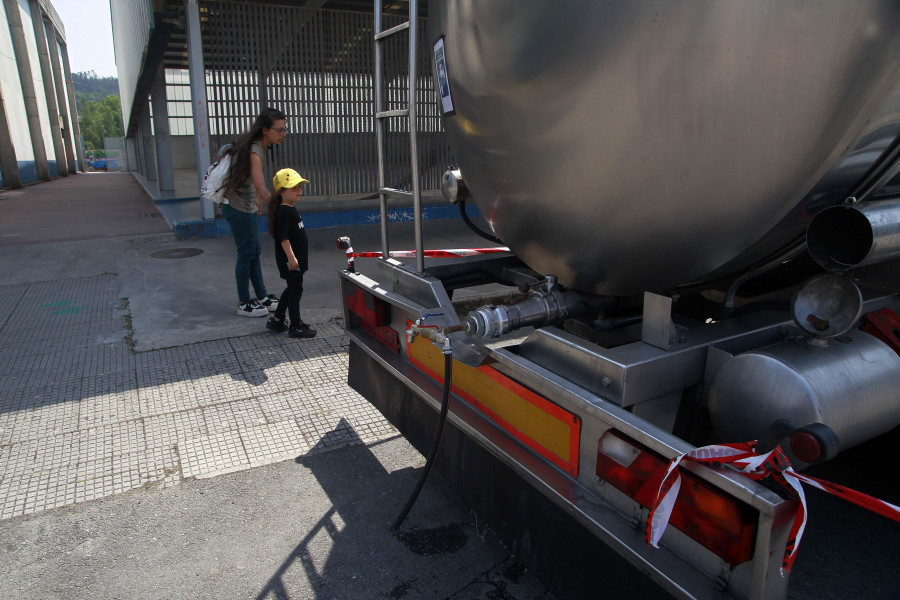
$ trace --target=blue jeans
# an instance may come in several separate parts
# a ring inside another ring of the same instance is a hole
[[[239,301],[243,303],[250,300],[249,287],[248,282],[252,284],[257,298],[262,299],[268,294],[263,279],[260,260],[261,248],[257,212],[247,213],[235,209],[226,203],[222,207],[223,215],[228,222],[232,231],[237,250],[237,256],[235,268],[235,277]]]

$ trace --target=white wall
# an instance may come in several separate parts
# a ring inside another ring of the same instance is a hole
[[[40,61],[29,3],[27,0],[18,0],[31,69],[33,82],[37,103],[41,132],[48,161],[58,160],[55,154],[43,78],[41,72]],[[57,163],[66,161],[64,157]]]
[[[0,10],[2,18],[2,27],[0,27],[0,83],[12,140],[18,163],[33,163],[35,158],[30,136],[27,126],[27,114],[18,72],[9,25],[5,10]]]
[[[130,128],[131,110],[135,100],[136,87],[149,41],[150,33],[153,23],[153,4],[147,0],[118,0],[110,2],[110,11],[115,57],[125,129],[127,134]]]
[[[177,169],[196,168],[196,159],[194,141],[194,136],[176,136],[172,135],[170,138],[172,157],[173,169]]]
[[[69,132],[72,139],[73,149],[77,157],[77,150],[78,140],[75,139],[74,132],[74,128],[72,122],[75,117],[72,112],[69,102],[70,102],[67,86],[63,83],[61,92],[62,92],[64,99],[66,111],[68,115],[68,120],[64,122],[60,114],[61,127]],[[48,45],[52,51],[57,53],[60,69],[63,70],[64,62],[61,47],[54,34],[54,36]],[[65,81],[66,75],[63,71],[63,80]],[[62,138],[65,146],[65,137]]]

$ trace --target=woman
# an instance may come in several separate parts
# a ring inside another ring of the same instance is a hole
[[[277,310],[278,298],[267,292],[263,279],[260,261],[261,249],[258,218],[262,213],[261,201],[267,203],[271,195],[265,185],[263,173],[263,152],[273,144],[280,145],[286,136],[286,116],[275,108],[266,108],[255,120],[251,128],[237,139],[232,147],[224,152],[232,155],[232,165],[224,196],[229,202],[222,207],[223,215],[230,225],[237,249],[235,276],[239,301],[238,316],[261,317]],[[255,297],[250,297],[249,284],[253,286]]]

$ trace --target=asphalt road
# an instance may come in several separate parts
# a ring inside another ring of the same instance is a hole
[[[368,446],[356,446],[209,479],[190,480],[162,489],[144,489],[38,514],[0,522],[0,597],[11,600],[42,599],[92,600],[97,599],[374,599],[547,600],[552,598],[503,547],[438,476],[430,479],[398,536],[388,527],[403,506],[423,461],[402,438]]]

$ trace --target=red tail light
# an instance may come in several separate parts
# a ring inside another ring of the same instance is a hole
[[[756,530],[757,512],[749,506],[687,472],[682,471],[682,484],[669,523],[732,565],[742,564],[752,558]],[[610,429],[599,439],[596,475],[646,508],[653,503],[669,462],[642,445]]]
[[[348,281],[343,280],[343,293],[344,303],[350,314],[350,327],[361,326],[394,352],[399,353],[399,340],[397,334],[389,325],[390,305]]]

